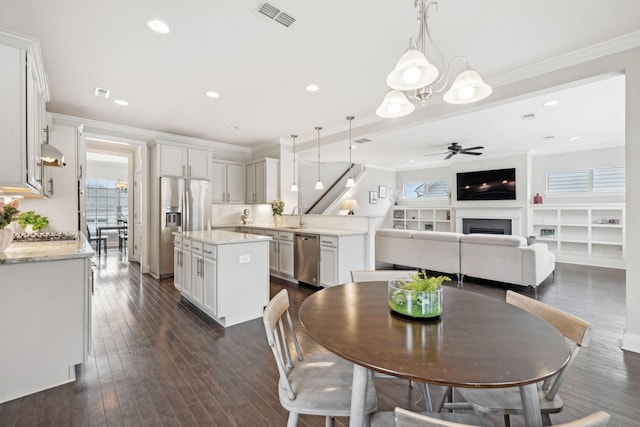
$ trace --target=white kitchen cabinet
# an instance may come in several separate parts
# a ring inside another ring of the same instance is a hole
[[[182,291],[183,273],[183,259],[182,242],[182,238],[178,236],[174,236],[174,286],[177,290]]]
[[[190,298],[192,294],[192,263],[191,240],[183,237],[182,248],[183,255],[182,257],[183,261],[182,266],[182,294]]]
[[[269,259],[270,273],[277,277],[288,279],[293,277],[294,273],[293,263],[294,259],[293,240],[294,234],[293,232],[289,232],[270,230],[265,230],[264,235],[272,237],[272,238],[269,242]]]
[[[188,147],[177,146],[160,143],[160,176],[169,176],[189,178],[210,179],[211,175],[210,171],[211,165],[211,152],[207,150]]]
[[[213,160],[212,165],[212,184],[213,190],[212,203],[241,203],[244,201],[243,194],[245,174],[243,164],[226,162],[217,160]]]
[[[365,235],[336,236],[320,235],[320,285],[324,287],[337,285],[343,283],[351,282],[351,270],[365,270]]]
[[[204,276],[204,267],[203,246],[203,242],[191,241],[191,297],[193,302],[199,305],[202,305],[203,298]]]
[[[279,179],[279,159],[266,158],[257,162],[248,163],[246,166],[246,203],[268,203],[278,197]]]
[[[217,316],[218,312],[217,294],[218,292],[217,277],[217,263],[216,259],[217,255],[217,247],[214,245],[204,244],[203,278],[204,286],[203,292],[204,291],[202,304],[205,311],[214,316]]]
[[[45,112],[45,103],[49,98],[48,88],[38,41],[12,33],[0,31],[0,141],[2,141],[3,154],[0,158],[0,188],[5,194],[42,195],[40,160],[40,145],[42,141]]]

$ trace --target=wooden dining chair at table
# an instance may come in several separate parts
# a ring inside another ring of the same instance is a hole
[[[591,334],[591,325],[585,321],[561,310],[536,300],[512,291],[507,291],[506,302],[523,309],[545,320],[557,329],[566,338],[573,343],[568,363],[554,376],[537,385],[543,422],[546,426],[551,424],[549,414],[561,412],[563,403],[558,393],[560,387],[572,363],[575,359],[580,348],[587,345]],[[488,414],[503,414],[506,427],[510,426],[510,415],[523,415],[523,411],[519,387],[485,389],[475,388],[461,388],[457,389],[462,396],[471,406],[477,412]]]
[[[350,413],[353,364],[332,353],[324,352],[303,354],[301,350],[289,311],[289,300],[287,290],[283,289],[268,303],[264,311],[263,320],[268,342],[275,359],[279,374],[278,390],[280,403],[289,413],[287,427],[296,427],[300,414],[325,416],[327,426],[333,425],[333,417],[340,416],[348,417]],[[370,379],[367,388],[365,410],[368,415],[377,409],[377,397],[373,381]],[[295,350],[295,358],[292,354],[291,344]]]
[[[416,270],[351,270],[352,282],[381,281],[388,281],[392,279],[409,279],[410,275],[418,273]],[[430,394],[428,385],[425,383],[421,383],[421,388],[425,402],[427,411],[432,411],[433,409],[431,402]],[[397,377],[390,375],[379,373],[374,373],[374,378],[393,379],[397,379]],[[413,381],[409,381],[409,385],[413,387]]]
[[[433,414],[421,414],[413,412],[400,408],[396,408],[394,412],[395,414],[395,423],[386,427],[461,427],[476,426],[481,424],[450,421],[437,418],[434,418]],[[566,423],[556,425],[556,427],[606,427],[611,416],[607,413],[602,411],[598,411],[583,418]],[[372,427],[383,427],[372,422]]]

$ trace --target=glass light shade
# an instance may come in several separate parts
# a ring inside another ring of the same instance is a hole
[[[295,182],[291,185],[290,191],[294,192],[298,192],[298,188]]]
[[[350,188],[355,187],[355,185],[356,185],[354,180],[353,177],[350,176],[348,179],[346,184],[345,187]]]
[[[324,186],[321,180],[318,180],[315,185],[314,189],[319,190],[323,190],[324,188]]]
[[[438,76],[439,71],[434,65],[430,64],[424,54],[418,50],[414,49],[409,49],[400,57],[395,68],[388,76],[386,81],[388,86],[394,89],[404,91],[417,89],[428,85],[434,82]]]
[[[393,118],[405,116],[411,113],[415,110],[415,105],[409,101],[404,93],[398,90],[390,90],[385,96],[381,105],[376,111],[377,115],[384,118]]]
[[[443,96],[444,101],[451,104],[463,104],[475,102],[483,99],[489,96],[492,92],[492,88],[484,82],[479,74],[475,71],[471,69],[466,69],[457,76],[449,90]]]

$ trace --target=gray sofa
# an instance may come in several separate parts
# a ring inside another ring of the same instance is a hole
[[[526,237],[509,235],[471,234],[467,235],[451,232],[419,231],[391,229],[381,229],[376,232],[375,244],[376,262],[381,262],[400,265],[458,275],[461,281],[467,276],[519,285],[536,287],[555,271],[555,255],[549,251],[545,244],[537,243],[527,246]]]

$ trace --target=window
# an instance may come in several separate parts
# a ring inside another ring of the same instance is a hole
[[[128,208],[128,201],[126,185],[122,186],[123,183],[109,180],[87,179],[86,184],[87,189],[86,206],[86,218],[87,224],[90,228],[92,233],[96,231],[96,226],[113,225],[117,225],[118,219],[126,219]],[[118,183],[118,189],[115,187]]]
[[[547,173],[547,192],[556,194],[567,193],[587,193],[592,192],[596,193],[607,192],[625,192],[625,167],[615,167],[613,168],[606,168],[554,171]]]
[[[448,180],[437,180],[435,181],[409,182],[403,183],[403,191],[404,199],[447,199],[449,196],[449,187]]]

